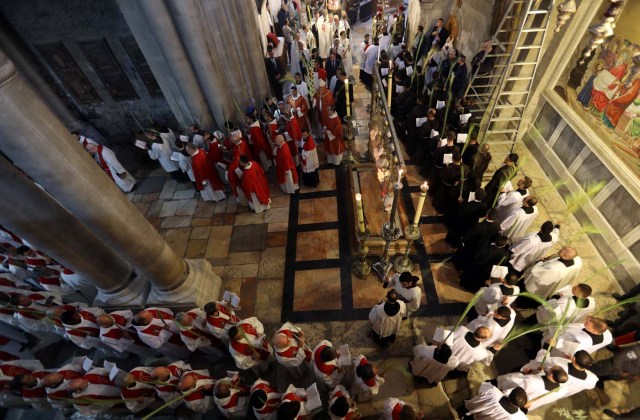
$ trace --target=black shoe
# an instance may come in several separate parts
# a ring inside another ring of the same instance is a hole
[[[610,417],[615,418],[619,415],[615,413],[611,410],[609,409],[605,409],[604,408],[603,413]]]
[[[606,346],[607,349],[613,352],[615,352],[619,350],[619,347],[615,344],[610,344]]]
[[[612,295],[616,300],[621,301],[625,299],[624,295],[622,295],[618,293],[613,293]]]
[[[386,289],[387,287],[388,289],[389,283],[390,282],[385,281],[382,286],[382,287]]]
[[[601,390],[604,390],[604,385],[605,385],[603,380],[599,380],[596,384],[596,387]]]

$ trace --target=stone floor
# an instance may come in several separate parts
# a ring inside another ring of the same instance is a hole
[[[367,336],[369,328],[367,317],[369,308],[383,297],[385,291],[374,274],[363,280],[351,274],[350,230],[347,223],[345,168],[326,165],[320,143],[319,154],[321,159],[320,184],[317,188],[302,187],[299,195],[288,197],[271,182],[272,209],[262,214],[253,214],[230,199],[217,203],[203,202],[190,184],[179,184],[167,177],[161,169],[138,171],[135,175],[143,181],[129,198],[179,255],[188,258],[206,258],[223,280],[223,289],[237,293],[241,298],[240,317],[257,316],[271,333],[285,320],[300,323],[311,344],[326,338],[337,344],[349,343],[352,353],[363,353],[377,364],[387,380],[377,400],[358,404],[362,416],[375,416],[387,396],[396,396],[422,409],[427,418],[454,418],[451,409],[470,396],[469,384],[465,378],[448,379],[436,388],[417,387],[405,368],[414,344],[431,335],[437,325],[452,325],[471,296],[458,285],[456,269],[446,261],[452,250],[443,241],[446,231],[427,200],[421,219],[422,241],[417,242],[412,257],[415,264],[414,273],[422,278],[424,300],[421,309],[401,330],[396,343],[381,351]],[[533,179],[533,192],[540,200],[539,224],[548,219],[561,223],[561,240],[557,247],[569,244],[575,247],[585,263],[580,280],[593,286],[599,307],[611,303],[610,293],[620,289],[575,218],[566,211],[566,205],[524,146],[516,150],[524,158],[522,173]],[[532,412],[530,419],[552,419],[569,418],[563,410],[588,410],[588,418],[602,418],[602,407],[630,408],[638,404],[640,385],[621,382],[606,386],[605,391],[589,391]],[[357,127],[365,134],[368,121],[366,108],[371,96],[359,83],[355,88],[354,103]],[[413,165],[408,165],[404,190],[408,211],[412,213],[422,179]],[[355,27],[354,46],[368,27]],[[367,146],[362,140],[354,144],[357,154]],[[597,358],[606,357],[609,351],[603,350]],[[501,162],[492,162],[492,170]]]

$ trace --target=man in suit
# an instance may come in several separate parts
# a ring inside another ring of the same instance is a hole
[[[330,54],[329,59],[325,64],[325,70],[327,74],[327,81],[331,81],[334,75],[335,76],[338,69],[341,68],[341,63],[336,57],[336,53],[332,50]]]
[[[430,35],[429,40],[429,45],[437,45],[439,49],[443,47],[449,35],[448,31],[444,27],[444,20],[441,18],[439,18],[436,25],[433,29]]]
[[[267,50],[268,54],[268,58],[265,59],[265,63],[268,77],[270,85],[272,92],[280,102],[283,100],[283,90],[281,80],[285,73],[279,60],[274,57],[273,47],[269,46]]]

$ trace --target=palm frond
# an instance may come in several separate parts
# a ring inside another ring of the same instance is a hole
[[[620,301],[614,304],[608,306],[599,310],[599,311],[595,312],[593,316],[597,316],[600,314],[611,311],[612,310],[617,309],[629,304],[639,303],[640,301],[640,296],[636,296],[631,298]]]
[[[567,184],[568,181],[566,179],[562,179],[549,185],[538,187],[535,188],[535,192],[537,196],[540,196],[549,192],[556,191],[561,187]]]
[[[530,333],[535,332],[542,331],[549,326],[542,324],[536,324],[532,326],[529,325],[525,326],[518,325],[513,327],[505,339],[501,343],[503,346],[514,340],[515,340]]]
[[[546,299],[543,297],[539,295],[533,293],[527,292],[521,292],[516,295],[520,297],[528,298],[535,301],[550,311],[554,312],[554,308],[550,306]]]
[[[466,318],[466,316],[468,313],[475,305],[484,291],[480,290],[474,295],[461,315],[458,320],[454,327],[450,332],[445,338],[444,341],[446,342],[447,340],[453,333],[462,323]]]

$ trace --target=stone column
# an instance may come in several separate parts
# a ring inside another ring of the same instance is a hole
[[[98,289],[99,293],[96,300],[107,305],[141,305],[148,289],[147,284],[143,279],[136,279],[133,275],[131,266],[117,255],[98,238],[94,235],[71,214],[3,157],[0,158],[0,221],[7,228],[37,248],[80,275]]]
[[[157,300],[179,300],[191,293],[192,300],[206,293],[193,296],[192,284],[204,269],[209,276],[210,265],[200,262],[200,267],[189,263],[193,276],[188,276],[189,270],[185,261],[179,258],[159,234],[111,180],[70,135],[63,125],[16,70],[12,62],[0,51],[0,150],[39,184],[57,201],[81,221],[119,255],[134,267],[138,274],[147,277],[156,289]]]
[[[215,123],[207,102],[192,68],[191,62],[164,2],[157,0],[115,0],[119,8],[128,24],[171,108],[178,121],[185,128],[193,123],[197,123],[203,127],[212,127]]]

